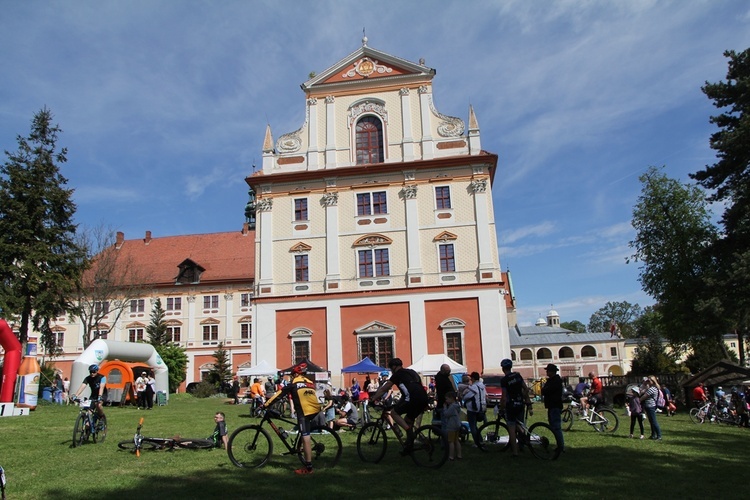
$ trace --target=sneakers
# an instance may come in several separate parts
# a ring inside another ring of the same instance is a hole
[[[308,475],[313,474],[313,470],[312,468],[308,469],[307,467],[301,467],[303,468],[296,469],[294,472],[299,475]]]

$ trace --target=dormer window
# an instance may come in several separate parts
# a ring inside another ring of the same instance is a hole
[[[357,165],[364,164],[380,163],[384,162],[383,133],[382,121],[374,116],[368,115],[358,121],[356,127],[356,161]]]
[[[176,280],[176,284],[192,284],[199,283],[201,274],[206,270],[188,258],[178,266],[179,272]]]

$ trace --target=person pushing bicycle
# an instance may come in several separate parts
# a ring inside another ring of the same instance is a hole
[[[502,403],[505,409],[506,421],[508,425],[508,432],[513,456],[517,458],[519,450],[516,436],[517,430],[523,432],[520,425],[524,420],[524,405],[529,407],[529,415],[533,414],[531,407],[530,392],[522,376],[517,372],[512,371],[512,361],[506,358],[501,361],[501,367],[505,375],[501,380],[500,384],[502,389]]]
[[[392,358],[388,364],[392,374],[391,378],[382,384],[372,397],[375,402],[390,390],[393,385],[397,386],[401,392],[401,398],[394,408],[395,411],[391,413],[394,422],[406,431],[407,435],[402,455],[407,455],[412,451],[415,435],[413,430],[414,422],[425,410],[429,403],[429,398],[420,377],[415,371],[408,368],[403,368],[403,362],[398,358]]]
[[[89,376],[85,377],[79,388],[71,398],[74,402],[78,398],[80,393],[88,386],[91,392],[90,399],[94,402],[96,409],[96,416],[100,418],[105,418],[105,415],[103,411],[102,399],[106,385],[106,377],[98,372],[99,370],[99,366],[95,364],[89,365]]]
[[[321,405],[318,399],[314,382],[304,376],[307,371],[307,363],[302,362],[292,367],[292,381],[274,394],[261,407],[266,410],[280,398],[291,396],[303,442],[303,447],[305,463],[305,467],[295,470],[296,474],[304,475],[313,473],[311,439],[310,434],[313,419],[321,412]]]

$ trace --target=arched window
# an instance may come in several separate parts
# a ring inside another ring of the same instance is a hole
[[[537,352],[537,359],[542,360],[548,359],[552,359],[552,354],[549,348],[539,348]]]
[[[582,348],[581,352],[581,356],[584,357],[596,357],[597,353],[595,348],[593,346],[587,345]]]
[[[513,361],[516,361],[516,355],[515,351],[511,350],[511,358],[509,358]]]
[[[382,123],[378,118],[368,115],[359,120],[356,127],[356,164],[363,164],[382,163],[384,160]]]
[[[558,355],[560,359],[567,358],[574,358],[574,351],[569,347],[561,347],[559,351]]]
[[[531,361],[532,359],[532,352],[530,349],[526,348],[521,350],[520,355],[521,361]]]

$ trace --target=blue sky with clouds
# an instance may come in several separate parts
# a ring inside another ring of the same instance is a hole
[[[311,72],[321,72],[359,47],[364,27],[371,47],[437,69],[433,99],[440,113],[467,119],[469,104],[474,106],[481,130],[483,148],[499,154],[499,166],[493,189],[502,268],[511,270],[522,324],[530,324],[554,306],[564,320],[584,321],[608,301],[627,301],[645,306],[653,302],[639,289],[637,265],[624,263],[634,234],[629,222],[640,187],[637,177],[651,165],[665,166],[667,175],[682,179],[716,159],[707,141],[714,128],[707,119],[717,111],[699,89],[704,82],[726,77],[725,50],[750,48],[750,3],[743,0],[557,0],[408,2],[304,1],[24,1],[0,0],[0,68],[0,149],[15,151],[17,135],[27,135],[33,114],[47,105],[63,130],[59,143],[70,150],[63,171],[75,193],[78,222],[87,225],[105,224],[138,239],[148,230],[158,236],[240,230],[248,194],[244,179],[259,162],[266,123],[270,123],[275,137],[296,130],[304,122],[304,96],[299,87]]]

